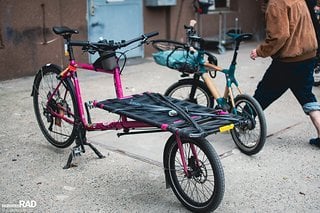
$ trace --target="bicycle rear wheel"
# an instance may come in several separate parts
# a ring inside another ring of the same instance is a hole
[[[48,66],[44,66],[36,75],[33,86],[33,100],[35,115],[40,128],[46,139],[53,145],[59,148],[66,148],[72,144],[76,136],[76,131],[74,123],[77,107],[75,97],[74,90],[70,83],[65,81],[63,82],[57,78],[61,71],[58,67],[52,65]],[[68,120],[68,122],[65,120],[57,117],[53,114],[59,114]]]
[[[165,147],[163,159],[167,183],[169,183],[175,195],[184,206],[191,211],[196,212],[207,212],[215,210],[221,202],[224,194],[224,175],[222,166],[219,157],[209,142],[205,139],[201,139],[181,138],[184,154],[179,152],[178,145],[174,136],[171,136],[168,140]],[[180,154],[185,155],[188,171],[187,175],[184,171]],[[195,152],[191,151],[193,146],[195,148]],[[196,153],[196,157],[193,153]]]
[[[172,97],[180,100],[184,100],[200,105],[212,108],[214,104],[214,99],[206,85],[201,81],[195,82],[195,80],[193,79],[183,79],[173,84],[166,90],[164,95]],[[193,87],[196,87],[194,93],[191,92]]]
[[[231,134],[234,141],[237,146],[240,150],[242,152],[248,155],[252,155],[258,153],[263,147],[265,143],[266,138],[267,130],[266,122],[263,110],[259,104],[254,98],[250,96],[245,94],[241,94],[236,97],[234,101],[235,101],[235,107],[236,113],[244,118],[245,122],[237,126],[231,130]]]

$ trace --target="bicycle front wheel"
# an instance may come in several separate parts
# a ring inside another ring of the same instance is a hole
[[[37,74],[34,81],[33,90],[33,104],[36,118],[40,128],[46,139],[53,145],[59,148],[66,148],[72,144],[76,136],[76,131],[74,123],[75,116],[77,111],[77,107],[73,88],[70,83],[65,81],[63,82],[57,78],[61,71],[58,67],[52,65],[48,66],[44,66]],[[59,115],[65,119],[61,118],[55,115]]]
[[[188,101],[203,106],[212,108],[214,104],[214,99],[206,85],[201,81],[197,81],[197,82],[193,79],[183,79],[175,83],[168,88],[165,93],[165,96],[169,96],[177,99],[182,100]]]
[[[231,110],[235,113],[243,117],[244,121],[237,126],[231,130],[231,134],[234,141],[237,146],[240,150],[242,152],[248,155],[252,155],[258,153],[263,147],[265,143],[267,131],[266,121],[265,118],[264,113],[260,105],[254,98],[250,96],[245,94],[240,94],[235,99],[235,108]]]
[[[224,194],[224,175],[222,166],[219,157],[209,142],[205,139],[199,139],[181,138],[184,153],[180,153],[175,137],[171,136],[168,140],[165,147],[163,160],[165,169],[166,179],[170,185],[175,195],[184,206],[191,211],[196,212],[207,212],[215,210],[221,202]],[[188,170],[186,175],[184,170],[183,163],[180,156],[184,154]]]

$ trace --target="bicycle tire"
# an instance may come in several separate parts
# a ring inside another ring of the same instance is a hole
[[[175,50],[178,49],[185,49],[186,45],[185,43],[177,42],[177,41],[162,39],[158,39],[160,40],[152,40],[151,43],[154,48],[159,51]]]
[[[182,145],[184,149],[184,154],[186,158],[189,176],[184,173],[179,150],[178,145],[174,136],[171,136],[168,140],[165,146],[163,159],[165,171],[166,179],[179,201],[189,210],[193,212],[207,212],[215,210],[219,205],[223,198],[225,186],[224,172],[219,157],[210,143],[205,139],[201,139],[181,138]],[[199,160],[201,165],[200,167],[196,165],[195,158],[192,153],[190,146],[192,143],[196,149],[197,157]]]
[[[267,128],[266,121],[263,110],[258,102],[251,96],[244,94],[239,94],[235,99],[235,108],[238,115],[244,116],[249,123],[243,125],[235,126],[235,128],[231,130],[231,134],[234,142],[240,150],[242,152],[248,155],[256,154],[261,151],[264,145],[266,140]]]
[[[49,142],[56,147],[61,148],[66,148],[72,144],[76,136],[76,129],[74,124],[75,116],[73,115],[77,115],[77,106],[75,98],[75,94],[73,86],[71,82],[63,81],[53,98],[48,103],[48,98],[56,88],[61,81],[56,78],[61,72],[61,68],[53,65],[49,65],[41,68],[35,77],[33,88],[33,102],[35,114],[38,124],[43,134],[48,141]],[[68,123],[62,119],[59,119],[49,112],[52,110],[56,112],[63,113],[72,123]]]
[[[199,80],[197,83],[196,93],[195,91],[194,97],[190,97],[191,91],[191,89],[195,83],[194,79],[189,78],[187,79],[182,79],[177,82],[173,84],[166,90],[164,95],[167,96],[175,98],[180,100],[184,100],[200,105],[212,108],[214,105],[214,98],[211,94],[208,88],[205,84],[205,83]]]

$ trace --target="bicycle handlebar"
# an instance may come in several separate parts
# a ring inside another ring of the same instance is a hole
[[[131,44],[142,40],[142,44],[146,42],[148,38],[155,36],[159,34],[158,32],[152,32],[144,34],[136,38],[132,39],[128,41],[123,40],[120,42],[115,42],[112,40],[106,41],[108,40],[104,40],[97,42],[83,41],[71,40],[72,33],[73,34],[78,34],[79,32],[78,30],[67,28],[69,27],[53,27],[53,30],[55,34],[60,35],[66,40],[68,45],[73,46],[79,46],[83,47],[83,49],[88,51],[91,50],[95,51],[114,50],[119,49],[123,47],[125,47]]]
[[[147,33],[133,39],[127,41],[123,40],[119,42],[115,42],[112,40],[102,40],[98,42],[80,41],[73,40],[68,42],[71,46],[79,46],[83,47],[84,50],[88,50],[92,49],[96,51],[107,50],[116,50],[127,46],[133,43],[140,41],[143,43],[148,39],[159,34],[158,32],[150,32],[152,33]]]
[[[90,44],[90,42],[88,41],[80,41],[72,40],[74,41],[69,41],[69,44],[72,46],[86,46]]]
[[[119,48],[127,46],[138,41],[142,40],[144,42],[148,39],[155,36],[159,34],[158,32],[149,32],[151,33],[147,33],[140,36],[136,38],[129,40],[130,41],[125,41],[123,44],[121,41],[121,46],[120,44]]]

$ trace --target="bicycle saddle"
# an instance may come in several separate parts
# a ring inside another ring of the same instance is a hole
[[[77,30],[68,28],[68,27],[63,26],[61,27],[53,27],[54,34],[55,33],[59,35],[64,34],[77,34],[80,32]]]
[[[250,33],[243,33],[245,34],[240,34],[236,36],[235,37],[236,42],[240,42],[245,40],[249,40],[252,39],[253,35]]]

